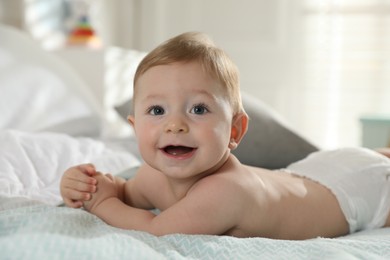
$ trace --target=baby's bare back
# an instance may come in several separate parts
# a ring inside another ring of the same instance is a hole
[[[325,187],[315,182],[280,171],[274,171],[242,165],[234,156],[230,156],[226,163],[215,172],[198,180],[179,197],[172,188],[175,183],[171,182],[162,174],[148,168],[144,173],[146,177],[135,177],[146,184],[140,190],[149,189],[145,198],[155,207],[165,214],[158,215],[164,225],[178,227],[178,221],[182,226],[189,227],[179,232],[229,235],[239,237],[265,237],[283,239],[306,239],[319,236],[328,237],[334,237],[348,233],[348,226],[345,218],[334,195]],[[175,217],[179,213],[179,218]],[[184,213],[185,218],[181,217]]]
[[[247,186],[239,190],[248,193],[242,196],[247,199],[243,200],[245,212],[242,212],[242,219],[236,229],[231,230],[230,235],[237,236],[259,236],[283,239],[305,239],[319,236],[328,237],[333,237],[343,235],[348,233],[348,225],[337,200],[330,190],[315,182],[307,179],[295,176],[285,172],[277,171],[272,171],[264,169],[244,166],[240,174],[240,180],[237,184]]]

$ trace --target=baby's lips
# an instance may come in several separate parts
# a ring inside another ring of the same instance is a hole
[[[192,152],[195,148],[186,146],[178,145],[168,145],[162,149],[165,153],[176,156],[187,154]]]

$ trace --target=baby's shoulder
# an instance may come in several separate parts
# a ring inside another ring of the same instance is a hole
[[[208,176],[199,180],[188,192],[213,194],[213,196],[229,197],[234,194],[239,197],[240,191],[240,186],[242,186],[239,174],[233,172],[225,171],[221,171]]]
[[[240,211],[242,206],[242,202],[245,198],[243,190],[238,188],[240,186],[231,179],[223,175],[212,175],[199,181],[189,189],[186,196],[189,203],[196,205],[202,205],[210,209],[217,209],[231,215],[235,212]]]

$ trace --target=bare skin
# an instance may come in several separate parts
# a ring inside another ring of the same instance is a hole
[[[82,165],[70,168],[65,172],[61,181],[61,194],[69,207],[83,207],[109,224],[120,228],[145,231],[155,235],[164,235],[174,233],[228,235],[238,237],[265,237],[283,239],[305,239],[317,237],[334,237],[347,234],[350,229],[334,195],[326,188],[318,183],[283,172],[273,171],[243,165],[229,152],[237,147],[247,130],[248,116],[243,112],[234,113],[219,82],[203,71],[202,67],[194,62],[155,66],[149,69],[140,77],[136,85],[135,108],[135,115],[128,118],[135,131],[139,143],[140,151],[145,161],[134,178],[128,181],[109,175],[100,174],[92,165]],[[161,210],[160,215],[155,215],[148,210],[156,208]],[[388,216],[386,226],[390,226],[390,218]]]
[[[241,165],[235,157],[230,155],[225,164],[216,172],[197,181],[184,182],[172,189],[171,180],[145,165],[137,174],[133,180],[126,182],[116,177],[101,175],[97,175],[98,189],[90,201],[84,203],[85,208],[111,225],[127,229],[143,230],[156,235],[161,235],[174,233],[231,235],[237,237],[265,237],[283,239],[305,239],[319,236],[332,237],[348,234],[348,226],[336,199],[330,191],[317,183],[285,173],[280,173],[264,169],[245,166]],[[146,209],[159,208],[163,212],[156,216]],[[120,198],[118,186],[122,186],[124,197]]]
[[[390,147],[381,147],[383,148],[379,148],[375,149],[375,151],[389,158],[390,158]]]

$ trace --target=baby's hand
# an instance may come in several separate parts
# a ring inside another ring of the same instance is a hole
[[[94,177],[97,181],[97,191],[93,194],[91,199],[87,201],[84,201],[83,205],[86,210],[93,213],[102,202],[110,198],[117,198],[122,200],[121,191],[122,191],[121,187],[123,183],[120,179],[115,178],[110,174],[105,174],[98,173]]]
[[[65,171],[62,177],[60,184],[60,192],[65,204],[69,207],[75,208],[79,208],[83,206],[83,201],[87,201],[91,199],[91,193],[94,193],[96,190],[96,186],[97,180],[91,176],[96,175],[96,171],[94,165],[90,164],[77,165],[79,166],[72,167]]]

